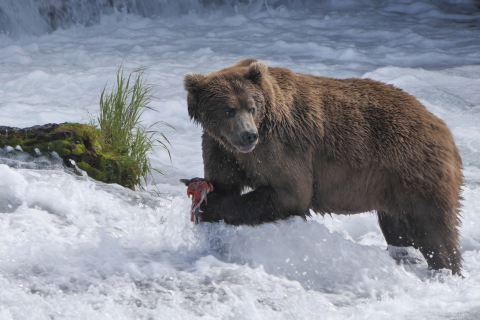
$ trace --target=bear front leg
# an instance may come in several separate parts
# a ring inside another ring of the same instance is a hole
[[[245,182],[246,179],[245,174],[240,168],[233,154],[221,146],[220,146],[218,142],[205,132],[202,137],[202,145],[204,166],[205,180],[212,184],[216,193],[232,195],[240,195],[246,185]]]
[[[281,219],[285,219],[293,215],[298,215],[304,217],[308,214],[308,209],[302,210],[288,207],[282,202],[282,198],[272,187],[264,186],[243,195],[228,195],[216,193],[207,194],[207,203],[203,203],[200,207],[201,211],[199,214],[201,221],[208,222],[215,222],[223,220],[228,224],[237,225],[255,225],[267,222],[272,222]]]
[[[213,192],[208,194],[206,200],[200,207],[199,217],[201,221],[214,222],[223,220],[229,224],[239,225],[244,224],[253,225],[283,219],[293,215],[298,215],[304,217],[308,215],[311,196],[311,179],[304,174],[300,174],[296,171],[292,172],[277,174],[271,182],[276,186],[268,185],[259,187],[248,193],[242,194],[244,188],[253,184],[239,165],[232,152],[227,150],[208,134],[204,132],[202,139],[203,158],[204,162],[205,179],[213,185]]]

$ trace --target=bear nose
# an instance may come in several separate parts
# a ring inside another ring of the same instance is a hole
[[[258,137],[258,132],[254,131],[245,131],[242,135],[242,142],[245,144],[252,144],[257,141]]]

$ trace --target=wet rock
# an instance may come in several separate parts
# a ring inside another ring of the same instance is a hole
[[[102,150],[101,144],[100,133],[96,127],[83,124],[71,123],[65,123],[57,124],[49,123],[51,124],[39,125],[26,128],[20,128],[4,126],[0,126],[0,148],[15,148],[19,146],[23,152],[29,153],[32,157],[37,157],[45,153],[51,153],[56,152],[63,160],[64,165],[68,167],[76,166],[82,170],[86,171],[89,176],[97,180],[109,183],[117,183],[133,190],[138,182],[138,178],[133,173],[134,169],[124,155],[119,155]]]

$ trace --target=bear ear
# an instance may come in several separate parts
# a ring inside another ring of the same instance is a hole
[[[244,59],[237,62],[231,66],[232,68],[237,67],[247,67],[251,65],[253,63],[258,61],[258,60],[251,58],[246,58],[248,59]]]
[[[261,61],[256,61],[252,63],[251,63],[248,70],[247,74],[245,76],[246,78],[256,82],[261,79],[262,75],[266,74],[268,72],[268,68],[267,64]]]
[[[201,74],[190,72],[184,75],[184,86],[186,91],[190,93],[191,93],[195,92],[199,90],[203,84],[205,80],[205,76]]]
[[[185,75],[184,80],[184,84],[185,88],[188,93],[187,99],[188,111],[189,115],[191,119],[198,123],[200,119],[197,97],[200,90],[205,82],[205,76],[201,74],[190,72]]]

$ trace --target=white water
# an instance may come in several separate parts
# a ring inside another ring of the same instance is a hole
[[[480,315],[480,17],[465,1],[348,1],[306,2],[305,7],[293,1],[277,6],[234,3],[224,8],[146,18],[122,12],[98,15],[98,23],[77,24],[48,34],[35,31],[21,20],[11,32],[15,37],[0,34],[0,125],[23,127],[52,122],[84,122],[97,111],[100,91],[107,82],[112,85],[117,68],[122,62],[126,70],[148,67],[149,82],[157,85],[157,100],[150,105],[159,111],[145,114],[145,122],[166,121],[178,130],[158,126],[171,141],[172,162],[161,148],[151,162],[166,172],[167,176],[156,175],[149,188],[157,187],[163,194],[159,197],[99,183],[67,172],[51,154],[34,161],[4,149],[0,156],[0,295],[0,319],[444,319],[479,319]],[[464,161],[466,182],[463,195],[461,238],[465,280],[445,274],[428,278],[425,264],[410,266],[397,265],[390,257],[373,213],[350,216],[314,217],[306,222],[296,219],[254,227],[234,227],[221,224],[203,224],[196,226],[189,222],[189,202],[178,179],[203,175],[200,141],[201,130],[189,121],[182,80],[186,71],[205,72],[223,68],[245,57],[256,57],[271,65],[287,67],[297,72],[338,77],[367,77],[391,83],[416,96],[432,112],[449,123]]]

